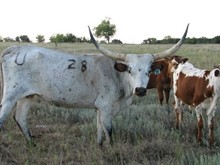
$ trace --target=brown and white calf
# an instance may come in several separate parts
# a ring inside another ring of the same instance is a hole
[[[182,57],[181,56],[173,55],[174,56],[163,58],[164,59],[155,60],[153,64],[154,65],[162,65],[163,67],[163,69],[159,72],[161,73],[155,74],[150,74],[150,78],[148,84],[147,89],[151,89],[156,88],[157,90],[158,98],[161,106],[165,97],[166,104],[168,104],[170,95],[170,91],[172,88],[172,75],[173,73],[171,72],[172,66],[172,61],[174,58],[178,58],[182,59]]]
[[[206,104],[208,106],[206,113],[208,117],[209,141],[209,145],[212,146],[214,142],[214,131],[213,133],[214,125],[214,119],[216,108],[217,101],[219,97],[220,93],[220,67],[218,66],[211,70],[203,70],[196,68],[190,63],[185,61],[189,59],[173,59],[173,65],[174,63],[173,72],[173,88],[174,94],[175,104],[174,108],[176,112],[176,127],[179,128],[182,120],[182,105],[185,104],[191,106],[195,108],[198,124],[197,123],[198,130],[197,139],[200,143],[202,140],[202,133],[203,123],[202,110]]]

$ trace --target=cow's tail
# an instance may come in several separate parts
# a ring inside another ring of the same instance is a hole
[[[0,104],[0,108],[2,104],[3,90],[4,85],[3,82],[3,75],[2,70],[3,72],[2,67],[2,58],[3,54],[1,54],[1,55],[0,59],[1,57],[0,62],[0,102],[1,100]]]
[[[2,65],[3,61],[3,57],[10,52],[7,51],[11,48],[7,48],[9,49],[4,50],[0,57],[0,99],[1,103],[0,101],[0,106],[2,106],[2,102],[3,92],[4,87],[3,72]]]
[[[16,46],[12,46],[8,48],[3,51],[0,57],[0,97],[1,103],[2,101],[3,93],[4,85],[4,81],[3,78],[4,80],[2,66],[3,61],[3,57],[8,54],[12,53],[16,48],[19,48]],[[2,103],[0,105],[1,106]]]

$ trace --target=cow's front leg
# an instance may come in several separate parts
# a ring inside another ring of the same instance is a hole
[[[169,89],[164,89],[165,98],[167,106],[169,103],[170,91],[170,87]]]
[[[174,110],[176,114],[176,124],[175,125],[176,129],[180,129],[183,118],[182,105],[181,101],[176,97],[174,95],[174,102],[175,100],[174,106]]]
[[[106,112],[107,111],[102,111],[98,110],[97,113],[97,132],[98,130],[97,136],[97,140],[99,145],[102,146],[103,142],[103,131],[104,133],[106,138],[107,144],[110,144],[112,141],[112,116],[108,111]]]
[[[202,115],[201,108],[202,107],[198,106],[195,108],[197,119],[197,130],[198,128],[197,135],[197,139],[200,144],[202,142],[202,138],[203,134],[202,136],[203,123],[203,119]]]

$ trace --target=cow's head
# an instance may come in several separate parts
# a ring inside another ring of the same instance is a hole
[[[117,71],[121,72],[125,72],[128,76],[128,82],[131,89],[132,87],[133,94],[135,94],[138,96],[144,96],[146,93],[147,86],[149,79],[149,74],[150,72],[155,70],[156,69],[162,69],[161,65],[160,67],[152,65],[152,64],[155,60],[173,55],[181,46],[183,43],[187,34],[189,24],[187,27],[183,36],[179,42],[175,45],[166,51],[155,54],[148,54],[150,53],[142,54],[125,54],[113,52],[106,49],[97,43],[92,34],[90,28],[89,29],[91,40],[99,51],[104,55],[115,60],[116,62],[114,67]]]
[[[216,65],[213,67],[215,68],[214,73],[215,77],[220,77],[220,64]]]
[[[179,56],[172,56],[171,59],[171,64],[170,62],[169,67],[171,71],[172,72],[173,72],[177,69],[180,64],[185,64],[188,60],[188,58],[186,58]]]
[[[128,75],[129,79],[129,83],[133,90],[133,93],[139,96],[144,96],[146,93],[146,89],[147,89],[145,85],[147,85],[149,80],[149,76],[150,72],[153,72],[157,70],[162,70],[163,66],[161,65],[152,65],[152,64],[154,60],[151,55],[139,55],[129,54],[125,57],[127,58],[123,61],[116,61],[114,67],[117,71],[122,72],[126,72]]]
[[[219,96],[220,94],[220,64],[217,65],[213,67],[215,68],[212,70],[214,77],[213,78],[214,82],[214,86],[216,94]]]

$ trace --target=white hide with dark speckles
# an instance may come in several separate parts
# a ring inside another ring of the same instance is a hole
[[[102,55],[90,55],[70,54],[34,46],[15,46],[5,50],[2,56],[2,67],[4,88],[0,118],[0,127],[14,106],[16,106],[16,119],[27,140],[32,140],[28,129],[28,125],[26,120],[28,111],[32,103],[36,102],[36,98],[64,107],[83,108],[88,108],[97,109],[99,112],[97,117],[98,133],[98,143],[102,144],[102,133],[104,128],[101,126],[102,122],[106,129],[110,130],[112,126],[111,122],[114,113],[130,105],[135,91],[136,86],[146,88],[149,80],[149,73],[151,65],[154,60],[152,54],[140,55],[127,55],[124,62],[129,66],[131,73],[127,72],[120,73],[114,69],[115,60]]]

